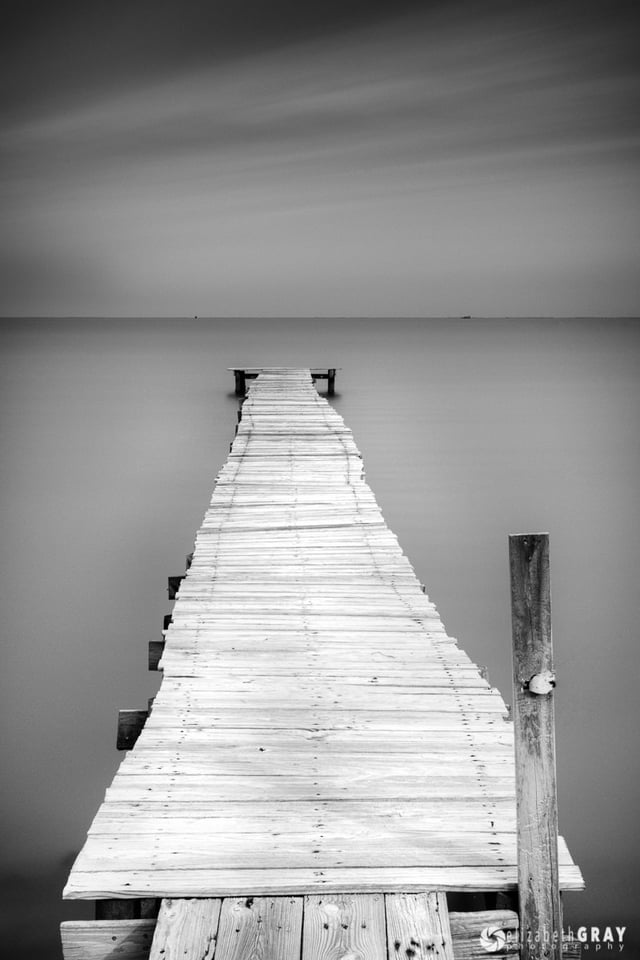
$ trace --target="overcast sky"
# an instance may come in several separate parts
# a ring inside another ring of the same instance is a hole
[[[1,105],[2,193],[0,313],[7,315],[421,315],[634,314],[638,312],[639,84],[636,43],[638,15],[632,2],[577,0],[518,2],[318,0],[232,0],[87,0],[83,2],[11,3],[3,16]]]

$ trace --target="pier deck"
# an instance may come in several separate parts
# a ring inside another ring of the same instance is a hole
[[[191,898],[450,891],[508,890],[517,884],[513,731],[503,699],[450,637],[383,517],[364,478],[362,460],[349,428],[314,388],[309,370],[269,369],[252,382],[232,450],[219,475],[204,522],[197,535],[192,563],[179,589],[161,663],[164,678],[143,731],[123,761],[96,816],[63,894],[67,898]],[[582,876],[560,841],[560,887],[581,890]]]

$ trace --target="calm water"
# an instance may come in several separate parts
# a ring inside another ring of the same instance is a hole
[[[639,480],[640,322],[625,320],[262,320],[213,321],[156,320],[18,321],[2,323],[1,390],[2,591],[3,597],[2,691],[5,801],[3,903],[11,908],[3,941],[16,957],[58,958],[58,921],[88,914],[81,905],[60,906],[60,887],[121,757],[114,751],[117,708],[144,705],[159,681],[146,670],[147,641],[160,635],[167,574],[180,573],[234,431],[236,405],[229,365],[339,366],[335,405],[355,434],[370,482],[387,520],[437,605],[449,631],[478,663],[487,664],[492,682],[511,700],[507,534],[543,530],[551,532],[554,632],[558,678],[557,708],[560,826],[587,879],[587,892],[565,896],[566,924],[627,925],[627,957],[640,940],[637,817],[638,676],[637,589],[640,554]]]

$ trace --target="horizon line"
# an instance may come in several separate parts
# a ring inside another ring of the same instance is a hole
[[[538,320],[596,320],[617,319],[640,320],[640,313],[622,314],[499,314],[466,315],[450,314],[260,314],[213,314],[209,315],[147,314],[16,314],[0,315],[0,322],[15,320],[297,320],[374,320],[378,319],[417,320],[517,320],[525,319]]]

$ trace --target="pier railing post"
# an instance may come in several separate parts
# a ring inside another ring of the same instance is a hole
[[[549,559],[549,538],[547,534],[529,534],[509,537],[513,651],[515,761],[517,812],[518,885],[520,912],[521,960],[562,960],[562,919],[558,877],[558,840],[553,689],[555,685],[552,646]]]

